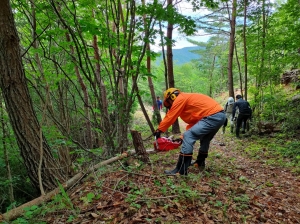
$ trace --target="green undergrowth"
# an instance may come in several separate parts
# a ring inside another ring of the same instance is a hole
[[[290,138],[288,134],[280,133],[275,133],[277,134],[262,136],[257,135],[253,135],[246,137],[240,141],[236,141],[236,145],[234,148],[245,155],[254,160],[263,160],[266,164],[283,167],[290,168],[292,172],[300,174],[300,149],[299,151],[300,144],[300,140],[296,138]],[[242,148],[244,150],[239,150]]]

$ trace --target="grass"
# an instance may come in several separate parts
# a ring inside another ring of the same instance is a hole
[[[299,173],[300,165],[300,152],[299,150],[300,144],[299,140],[292,139],[288,139],[286,135],[281,135],[274,137],[270,138],[270,137],[257,138],[256,136],[250,138],[246,145],[244,145],[244,149],[241,153],[248,156],[250,158],[256,159],[260,158],[265,160],[267,164],[271,164],[276,165],[283,167],[294,167],[294,172]]]

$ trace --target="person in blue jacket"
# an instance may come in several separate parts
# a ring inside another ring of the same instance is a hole
[[[158,108],[158,110],[161,110],[162,108],[162,103],[163,105],[162,101],[162,99],[161,101],[159,96],[157,96],[157,100],[156,101]]]
[[[236,136],[237,138],[241,137],[239,135],[240,128],[242,125],[242,131],[243,135],[245,133],[246,123],[248,119],[251,119],[252,115],[252,110],[249,103],[245,100],[243,99],[241,95],[236,95],[236,101],[233,106],[232,117],[232,121],[234,120],[235,114],[238,108],[239,113],[236,122]]]

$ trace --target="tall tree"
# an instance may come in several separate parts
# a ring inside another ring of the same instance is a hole
[[[167,64],[168,84],[168,88],[175,87],[174,73],[173,66],[173,52],[172,48],[173,42],[173,27],[174,25],[172,20],[170,20],[168,21],[167,30],[167,36],[166,34],[167,39],[166,54]],[[167,10],[170,14],[169,13],[170,18],[173,18],[174,16],[173,12],[174,8],[173,4],[173,0],[167,0]],[[180,133],[180,128],[179,123],[177,118],[176,120],[172,126],[172,133]]]
[[[160,110],[156,102],[156,95],[155,93],[152,79],[150,75],[148,75],[148,83],[151,95],[154,114],[157,124],[159,124],[160,123],[162,119],[161,117]],[[147,69],[148,74],[151,74],[151,53],[150,43],[147,41],[146,47],[147,53],[146,63]],[[149,33],[149,29],[146,18],[146,15],[143,15],[144,20],[145,32],[145,36],[149,36],[148,31]],[[146,120],[148,120],[148,116],[147,113],[143,113],[146,118]],[[154,129],[152,124],[149,124],[151,130]],[[145,6],[145,0],[142,0],[142,5]],[[143,108],[142,104],[141,107]]]
[[[65,175],[62,169],[60,169],[59,165],[52,155],[51,150],[44,136],[40,140],[40,126],[33,108],[31,97],[30,97],[23,66],[20,50],[20,43],[13,17],[12,9],[9,0],[0,1],[0,85],[3,95],[4,100],[10,119],[26,169],[31,180],[35,186],[39,186],[39,177],[38,179],[39,164],[41,161],[41,171],[42,184],[45,190],[50,190],[57,186],[57,181],[65,181]],[[42,162],[40,158],[41,152],[43,155]],[[42,148],[40,148],[40,142],[42,142]]]
[[[4,118],[4,109],[3,105],[2,94],[0,94],[0,104],[1,102],[0,109],[0,113],[2,130],[2,134],[3,136],[2,141],[2,145],[4,153],[4,157],[6,173],[7,173],[7,178],[9,181],[8,192],[9,200],[10,204],[13,204],[14,200],[14,194],[13,183],[12,174],[10,166],[7,143],[7,138],[8,134],[7,127],[7,123]]]
[[[246,32],[247,22],[246,24],[247,18],[247,9],[248,1],[246,0],[244,0],[244,12],[243,29],[243,42],[244,60],[244,84],[245,82],[244,89],[244,97],[246,101],[248,97],[248,66],[247,49],[247,45]]]
[[[258,110],[259,120],[263,109],[263,103],[264,85],[264,77],[266,69],[265,68],[266,55],[265,51],[266,53],[267,29],[267,13],[266,8],[267,8],[266,4],[266,0],[263,0],[262,3],[262,19],[261,46],[261,51],[259,68],[259,72],[257,76],[257,80],[259,93],[260,101],[259,107],[257,108]]]
[[[235,0],[233,0],[231,14],[230,13],[229,6],[227,5],[228,12],[230,24],[230,34],[229,45],[228,64],[228,84],[229,96],[234,97],[234,93],[233,74],[233,60],[235,41],[235,35],[236,17],[236,13],[237,1]]]

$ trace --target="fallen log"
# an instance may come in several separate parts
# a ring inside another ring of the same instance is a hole
[[[4,220],[9,221],[14,220],[22,215],[24,211],[24,208],[33,206],[34,205],[40,205],[41,203],[49,201],[50,199],[59,193],[60,193],[60,188],[58,187],[50,192],[24,204],[1,215],[0,213],[0,222]],[[78,173],[70,179],[64,183],[62,185],[64,189],[67,189],[73,186],[74,184],[85,176],[88,175],[100,167],[111,163],[124,158],[135,153],[135,152],[131,151],[128,153],[123,153],[122,155],[114,157],[99,163],[90,168],[84,173],[82,172]]]

